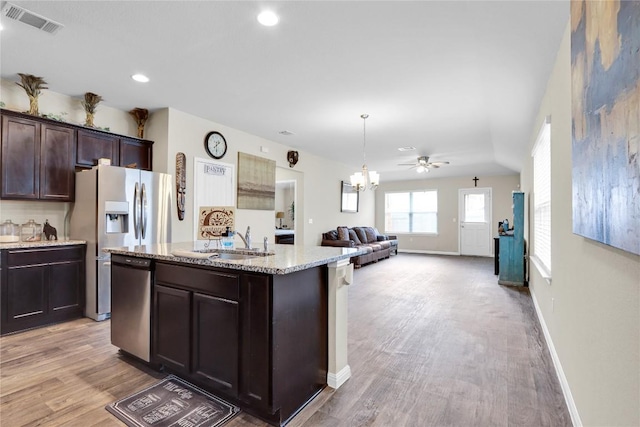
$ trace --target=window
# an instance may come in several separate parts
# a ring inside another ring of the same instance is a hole
[[[551,158],[550,146],[551,142],[550,127],[550,119],[548,116],[540,132],[537,140],[532,151],[533,163],[533,193],[534,215],[533,230],[534,228],[533,253],[532,259],[545,278],[550,279],[551,275],[551,169],[550,164]]]
[[[487,209],[485,209],[485,193],[480,194],[464,194],[464,221],[469,222],[484,223],[488,222],[486,217],[487,215]]]
[[[408,233],[437,233],[437,190],[430,190],[428,191],[385,193],[385,232]]]

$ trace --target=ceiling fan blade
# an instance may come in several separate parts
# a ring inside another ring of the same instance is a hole
[[[440,166],[449,164],[449,162],[447,161],[435,161],[437,162],[432,162],[429,164],[434,165]]]
[[[430,164],[425,165],[426,168],[435,169],[435,168],[439,168],[440,166],[438,164],[432,163],[428,163]]]
[[[418,166],[414,163],[404,163],[402,164],[398,164],[398,166],[414,166],[412,167]]]

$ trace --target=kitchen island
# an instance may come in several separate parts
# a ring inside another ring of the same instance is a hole
[[[164,369],[216,394],[274,425],[284,425],[327,385],[337,388],[350,377],[346,348],[346,319],[347,297],[345,284],[351,283],[353,270],[349,260],[358,253],[360,249],[271,245],[268,252],[219,251],[220,257],[205,258],[216,248],[206,249],[204,241],[104,249],[115,259],[122,256],[151,260],[150,363],[154,366]],[[112,329],[117,308],[114,301],[112,309]]]

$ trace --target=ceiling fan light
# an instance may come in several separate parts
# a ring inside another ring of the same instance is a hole
[[[419,165],[416,170],[418,174],[419,173],[422,173],[426,171],[427,170],[424,165]]]

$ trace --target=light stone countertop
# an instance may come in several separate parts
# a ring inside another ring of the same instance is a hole
[[[205,259],[194,257],[203,255],[197,251],[205,249],[205,241],[192,242],[171,243],[111,248],[105,248],[104,252],[115,254],[141,257],[197,265],[217,267],[270,274],[282,275],[326,264],[366,253],[366,250],[355,248],[340,248],[334,247],[269,244],[268,251],[274,255],[259,256],[243,259],[231,259],[215,258]],[[178,251],[196,252],[193,257],[171,255]],[[220,252],[240,253],[236,251],[221,250]]]
[[[81,245],[85,245],[87,241],[81,240],[53,240],[49,241],[45,240],[40,241],[26,242],[21,241],[17,242],[0,243],[0,250],[9,249],[25,249],[32,248],[53,247],[60,246]]]

